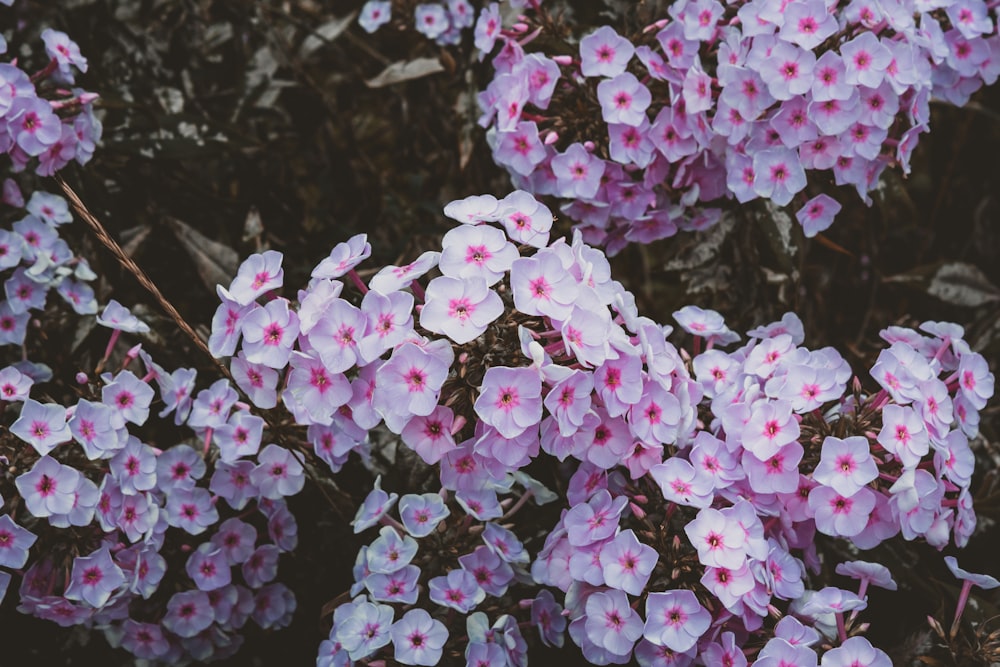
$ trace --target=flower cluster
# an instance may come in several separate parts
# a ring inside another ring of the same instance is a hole
[[[870,372],[882,389],[867,393],[836,350],[803,348],[802,323],[793,315],[749,332],[749,342],[729,353],[719,349],[739,341],[717,313],[688,306],[674,316],[694,340],[694,357],[666,341],[671,330],[638,314],[632,295],[613,279],[604,253],[575,238],[550,240],[552,213],[525,191],[517,191],[500,200],[485,194],[450,203],[444,213],[461,224],[443,236],[441,252],[427,252],[409,265],[384,267],[365,283],[354,268],[372,252],[363,234],[339,245],[316,268],[296,304],[280,296],[258,302],[282,283],[281,255],[272,251],[249,257],[228,290],[221,288],[211,344],[214,352],[228,357],[238,382],[260,409],[282,404],[307,431],[315,453],[337,471],[351,451],[364,451],[367,432],[384,427],[437,473],[440,484],[427,493],[391,493],[378,480],[353,521],[358,533],[380,524],[378,535],[358,553],[350,602],[338,606],[318,664],[341,664],[387,654],[403,664],[436,665],[443,655],[464,655],[469,664],[525,664],[525,622],[548,644],[562,645],[565,630],[594,665],[636,659],[642,664],[685,664],[714,655],[744,656],[740,646],[762,644],[757,664],[786,659],[817,665],[823,635],[838,646],[822,655],[824,664],[845,664],[862,653],[881,665],[888,659],[861,637],[852,611],[864,609],[867,585],[895,586],[876,564],[839,564],[862,582],[858,594],[821,584],[817,532],[867,550],[898,534],[943,548],[951,539],[961,547],[976,525],[969,491],[973,462],[969,443],[994,382],[984,359],[964,342],[961,327],[928,321],[920,331],[893,327],[882,333],[888,345]],[[564,490],[567,506],[546,533],[515,534],[513,517],[530,502],[540,505],[561,499],[533,476],[540,460],[563,462],[551,483]]]
[[[389,0],[368,0],[361,9],[358,19],[359,24],[367,33],[372,33],[392,20],[394,12],[398,15],[402,12],[409,16],[409,25],[429,39],[442,46],[453,45],[461,41],[463,31],[473,27],[476,16],[476,4],[467,0],[447,0],[447,2],[409,3],[404,7],[393,8],[394,3]],[[492,30],[499,32],[501,23],[497,19]],[[523,0],[520,5],[525,5]]]
[[[0,400],[15,416],[0,441],[4,470],[0,478],[0,602],[6,596],[13,574],[21,579],[17,594],[20,611],[64,625],[96,626],[138,658],[174,663],[190,657],[205,660],[233,654],[243,642],[239,632],[249,618],[265,629],[288,625],[296,601],[287,587],[275,581],[280,554],[296,548],[297,526],[283,499],[304,487],[304,471],[299,457],[275,444],[263,444],[264,420],[250,411],[225,379],[195,394],[196,371],[182,368],[168,374],[137,345],[128,350],[119,369],[92,380],[85,372],[76,376],[78,401],[62,406],[32,388],[54,379],[51,368],[26,358],[0,371]],[[57,228],[73,219],[63,198],[36,190],[26,205],[17,184],[8,178],[3,189],[5,204],[28,213],[0,235],[2,267],[14,273],[3,282],[7,298],[0,304],[0,342],[28,349],[25,339],[32,312],[43,310],[52,287],[80,316],[96,316],[99,304],[87,282],[95,278],[84,259],[74,257]],[[122,333],[147,333],[150,327],[113,299],[95,320],[112,331],[101,367],[109,361]],[[165,405],[159,415],[191,428],[190,441],[162,443],[138,438],[133,431],[147,424],[155,400]]]
[[[101,134],[101,123],[94,115],[92,105],[97,95],[73,87],[75,70],[86,72],[88,63],[77,45],[63,32],[47,29],[41,35],[49,61],[42,69],[30,75],[14,63],[0,63],[0,152],[9,155],[15,171],[21,171],[32,165],[37,175],[50,176],[74,160],[82,165],[90,160]],[[0,36],[0,55],[8,50],[6,42]]]
[[[64,625],[102,626],[110,640],[140,658],[171,663],[190,658],[205,660],[232,655],[242,643],[241,629],[250,618],[265,629],[288,625],[296,602],[288,587],[275,581],[280,554],[296,548],[297,526],[283,499],[300,491],[304,482],[303,466],[291,452],[272,443],[261,448],[264,420],[237,401],[237,392],[223,379],[194,395],[195,371],[184,368],[168,374],[137,346],[128,351],[121,369],[91,382],[83,372],[78,378],[82,398],[68,408],[29,397],[30,379],[19,386],[10,369],[5,370],[5,400],[23,402],[2,448],[8,467],[7,509],[0,523],[0,564],[21,575],[18,610]],[[174,413],[175,424],[187,424],[194,433],[190,441],[162,446],[141,440],[129,431],[147,423],[154,399],[166,404],[159,417]],[[111,302],[97,321],[114,329],[109,351],[120,332],[148,331],[148,327],[116,302]],[[128,368],[141,356],[145,372],[138,376]],[[11,574],[3,572],[1,600]]]
[[[478,98],[495,161],[509,171],[516,187],[566,200],[561,210],[578,223],[586,239],[614,253],[630,242],[646,243],[676,234],[678,230],[704,229],[719,220],[723,201],[768,200],[779,206],[793,205],[806,237],[828,228],[842,205],[820,189],[829,182],[853,187],[866,203],[884,168],[894,166],[908,174],[910,157],[920,135],[929,130],[929,101],[935,97],[961,106],[985,83],[994,83],[1000,71],[993,6],[981,0],[950,0],[930,4],[908,0],[889,4],[859,0],[835,7],[819,0],[719,2],[715,0],[686,0],[670,4],[669,15],[633,35],[622,35],[607,24],[584,35],[577,45],[560,46],[558,55],[527,51],[540,32],[551,49],[558,37],[543,10],[535,28],[532,17],[521,16],[517,27],[475,44],[485,54],[503,44],[493,59],[494,78]],[[499,18],[496,2],[482,12],[479,24]]]

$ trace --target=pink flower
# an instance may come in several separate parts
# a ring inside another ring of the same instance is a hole
[[[614,77],[624,72],[629,61],[634,54],[635,48],[630,41],[622,37],[610,26],[602,26],[580,40],[581,68],[582,74],[587,77],[596,76]]]
[[[236,277],[230,286],[229,291],[238,305],[248,305],[258,297],[272,290],[280,288],[283,284],[282,253],[272,250],[268,250],[261,254],[255,254],[248,257],[240,266]]]
[[[298,318],[294,311],[289,309],[287,299],[274,299],[261,308],[254,309],[243,318],[242,327],[244,341],[243,348],[247,361],[278,369],[282,368],[287,364],[291,349],[298,335]]]
[[[443,276],[431,281],[426,290],[426,302],[420,314],[420,325],[429,331],[445,335],[458,344],[468,343],[482,334],[490,323],[497,319],[504,311],[502,300],[494,291],[490,290],[484,278],[472,278],[460,279]]]

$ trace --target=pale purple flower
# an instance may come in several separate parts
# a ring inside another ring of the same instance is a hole
[[[63,125],[48,101],[32,96],[18,96],[13,99],[5,115],[7,131],[19,149],[29,156],[39,156],[61,139]]]
[[[15,313],[9,301],[2,301],[0,304],[0,345],[21,345],[24,341],[24,336],[27,332],[28,328],[28,320],[32,317],[28,312],[19,313]]]
[[[531,315],[545,315],[558,320],[565,320],[572,311],[573,303],[578,293],[577,283],[565,270],[560,260],[555,254],[548,252],[539,252],[533,257],[516,259],[512,265],[510,282],[514,297],[515,307],[521,312]]]
[[[211,626],[214,620],[214,613],[207,593],[200,590],[189,590],[174,594],[167,603],[167,612],[162,621],[163,627],[177,635],[184,638],[193,637]]]
[[[122,428],[127,421],[140,426],[148,419],[151,402],[155,396],[155,390],[147,383],[138,378],[131,371],[123,370],[112,381],[101,389],[102,402],[112,408],[112,425],[116,428]]]
[[[137,658],[145,660],[157,660],[165,657],[170,649],[170,642],[166,638],[159,624],[137,622],[128,617],[122,627],[123,633],[121,641],[123,647]]]
[[[413,328],[412,312],[414,301],[413,296],[406,292],[394,291],[383,294],[373,288],[364,297],[361,304],[361,309],[367,320],[367,325],[358,347],[360,359],[366,363],[370,363],[378,358],[386,351],[401,343]]]
[[[367,551],[367,566],[370,572],[375,573],[389,574],[398,570],[409,564],[418,549],[417,542],[409,536],[400,536],[398,532],[390,526],[383,526],[378,537],[372,542]]]
[[[718,510],[710,508],[702,508],[696,518],[685,526],[685,532],[698,553],[699,561],[706,566],[723,567],[732,570],[738,570],[746,560],[745,547],[747,536],[742,526],[735,519],[731,519]]]
[[[557,420],[560,434],[564,436],[571,436],[583,425],[585,415],[590,411],[593,385],[593,379],[590,373],[575,369],[572,373],[552,386],[544,400],[544,405]]]
[[[436,604],[454,609],[460,613],[467,614],[485,599],[485,592],[477,583],[475,576],[464,569],[453,569],[445,576],[434,577],[428,581],[429,599]]]
[[[995,382],[994,375],[989,371],[989,367],[984,357],[977,353],[966,353],[961,356],[958,371],[959,387],[961,394],[971,406],[978,410],[983,410],[989,398],[993,397]]]
[[[371,245],[367,242],[367,234],[359,234],[352,237],[345,242],[339,243],[332,249],[328,257],[323,259],[313,270],[311,276],[315,278],[326,279],[337,278],[349,272],[362,261],[371,255]]]
[[[797,0],[787,4],[783,11],[782,21],[779,34],[780,38],[797,44],[804,49],[813,49],[838,31],[838,24],[834,13],[829,12],[823,0]]]
[[[792,413],[790,404],[785,401],[758,401],[752,406],[750,419],[746,424],[741,438],[743,447],[761,460],[769,459],[786,445],[797,440],[800,434],[799,424]]]
[[[121,505],[116,522],[117,527],[123,531],[130,541],[136,542],[142,539],[150,539],[159,519],[160,506],[151,497],[147,492],[138,494],[126,495],[121,496]],[[101,495],[95,486],[94,492],[95,496]],[[100,502],[96,496],[95,501]]]
[[[1000,587],[1000,581],[989,575],[971,573],[961,568],[957,564],[957,559],[953,556],[946,556],[944,559],[945,563],[954,576],[961,580],[969,582],[978,587],[987,590]]]
[[[300,424],[329,424],[332,420],[333,412],[353,399],[353,390],[349,380],[341,373],[331,373],[319,358],[296,351],[291,354],[291,370],[286,379],[286,385],[281,398]]]
[[[813,473],[813,479],[823,485],[831,487],[841,495],[849,497],[878,477],[878,468],[872,457],[867,437],[860,436],[850,436],[844,439],[828,436],[823,441],[820,461]]]
[[[828,228],[833,222],[836,215],[841,209],[841,204],[827,194],[819,194],[811,199],[800,209],[796,213],[796,218],[802,226],[804,234],[807,238],[811,238]]]
[[[556,602],[552,593],[547,589],[542,589],[532,601],[531,606],[531,622],[538,629],[539,637],[544,645],[551,647],[562,647],[564,640],[563,634],[567,624],[567,620],[562,614],[562,607]]]
[[[445,33],[449,27],[449,21],[447,13],[444,7],[438,4],[418,4],[414,11],[414,17],[416,30],[420,32],[430,39],[436,39]]]
[[[377,573],[370,573],[364,578],[363,582],[372,599],[383,602],[407,604],[411,605],[416,603],[419,594],[418,583],[421,572],[419,567],[415,565],[407,565],[402,568],[389,574]]]
[[[747,474],[747,478],[752,489],[758,493],[791,493],[797,488],[799,481],[799,473],[798,466],[802,459],[804,452],[803,446],[795,440],[781,447],[773,456],[763,460],[759,459],[749,451],[744,451],[741,460],[742,465]]]
[[[103,326],[122,331],[133,333],[145,333],[150,331],[149,326],[140,320],[135,316],[125,307],[112,298],[108,303],[101,315],[97,317],[97,322]]]
[[[271,368],[279,369],[287,365],[289,356],[299,332],[298,317],[294,311],[290,310],[288,301],[284,299],[273,299],[263,307],[253,309],[243,317],[241,325],[243,337],[243,351],[248,362],[256,364],[262,364]]]
[[[88,63],[86,58],[82,56],[79,47],[66,33],[49,28],[42,32],[41,37],[45,45],[46,54],[57,62],[61,73],[72,81],[70,65],[74,66],[82,72],[86,72],[88,68]]]
[[[722,345],[734,342],[739,340],[739,336],[729,329],[725,324],[723,317],[718,312],[689,305],[673,313],[673,317],[684,330],[691,334]]]
[[[240,460],[233,463],[228,463],[220,460],[216,465],[209,487],[211,492],[221,498],[225,499],[233,509],[239,510],[243,508],[250,499],[256,497],[257,491],[251,481],[251,473],[255,466],[252,461]]]
[[[881,564],[856,560],[837,564],[835,569],[836,573],[860,580],[862,589],[859,593],[859,597],[864,597],[864,590],[870,584],[892,591],[897,590],[897,586],[889,569]]]
[[[794,665],[798,667],[817,667],[817,656],[814,650],[806,646],[794,645],[781,638],[771,638],[759,653],[753,664],[754,667],[782,667],[786,665]]]
[[[253,552],[257,535],[256,528],[234,517],[223,522],[212,536],[211,544],[219,548],[230,565],[240,564],[246,561]]]
[[[443,623],[432,618],[427,611],[418,608],[407,611],[403,617],[391,626],[390,632],[394,649],[394,659],[403,664],[429,666],[436,665],[440,659],[443,652],[443,647],[448,638],[448,632]]]
[[[238,355],[232,358],[230,364],[230,370],[238,386],[245,392],[252,403],[256,406],[263,409],[269,409],[277,406],[277,385],[279,376],[277,371],[262,364],[253,364],[246,359],[244,354],[241,350]],[[188,398],[188,403],[192,399]]]
[[[15,484],[29,512],[34,516],[42,518],[57,514],[67,514],[72,510],[75,502],[75,491],[78,485],[80,473],[73,468],[61,464],[48,456],[43,456],[35,464],[30,471],[22,474],[15,479]]]
[[[350,656],[351,660],[359,660],[370,657],[376,650],[390,643],[390,628],[393,622],[394,612],[392,606],[361,602],[353,605],[349,616],[336,623],[332,631],[338,641]]]
[[[483,278],[473,278],[459,279],[443,276],[431,281],[426,290],[426,302],[420,314],[420,325],[429,331],[445,335],[458,344],[468,343],[482,334],[490,324],[502,314],[504,309],[502,301],[498,294],[490,289]]]
[[[449,516],[450,512],[439,494],[428,493],[420,495],[412,494],[405,495],[400,499],[398,508],[401,521],[408,532],[414,537],[421,538],[431,534],[442,520]]]
[[[231,463],[243,457],[257,454],[262,438],[263,429],[265,424],[262,418],[244,410],[237,410],[232,413],[227,423],[214,430],[213,439],[220,451],[220,459],[224,462]]]
[[[514,571],[508,563],[486,546],[478,546],[473,552],[459,557],[459,563],[461,568],[471,573],[480,587],[488,594],[499,598],[506,592],[508,585],[514,578]]]
[[[359,25],[368,33],[372,33],[391,19],[391,2],[388,0],[368,0],[362,8],[361,12],[358,18]]]
[[[504,438],[514,438],[539,422],[542,414],[541,379],[536,371],[528,367],[512,368],[495,366],[487,369],[475,406],[476,414],[486,423],[497,429]]]
[[[809,507],[814,512],[817,529],[822,533],[833,536],[852,537],[864,531],[876,502],[875,493],[867,488],[862,488],[849,496],[842,495],[832,488],[818,485],[809,492]]]
[[[0,516],[0,566],[16,569],[22,568],[27,561],[28,551],[37,539],[37,536],[14,522],[6,513]]]
[[[637,596],[642,593],[658,560],[657,551],[650,546],[640,543],[632,530],[627,528],[602,546],[600,554],[604,579],[607,585]]]
[[[31,445],[42,456],[46,456],[61,443],[68,442],[72,436],[71,432],[66,422],[66,409],[55,403],[40,403],[29,398],[24,402],[19,417],[10,427],[10,432]]]
[[[415,416],[407,422],[401,433],[404,443],[412,449],[429,465],[436,463],[449,451],[455,448],[456,444],[451,433],[454,416],[450,408],[443,406],[436,406],[429,416]]]
[[[209,349],[213,356],[217,357],[230,356],[234,354],[242,332],[242,320],[255,306],[251,303],[240,304],[222,285],[217,285],[216,291],[221,302],[213,315],[211,327],[211,332],[208,343]]]
[[[655,592],[648,594],[646,602],[646,619],[643,634],[647,640],[659,646],[665,646],[675,651],[684,652],[693,647],[701,636],[707,631],[712,619],[710,613],[699,604],[694,593],[688,590],[671,590],[664,592]]]
[[[497,216],[498,221],[504,226],[508,236],[512,241],[525,244],[538,248],[543,248],[548,245],[550,231],[554,220],[551,212],[547,206],[539,201],[530,193],[520,190],[515,190],[506,196],[498,203]]]
[[[48,290],[48,285],[36,283],[27,273],[24,267],[19,267],[14,272],[4,283],[4,290],[7,297],[7,303],[13,313],[24,314],[31,310],[39,310],[44,308]],[[15,325],[12,329],[12,335],[21,327]],[[23,340],[23,336],[19,336],[20,340]]]
[[[872,88],[877,88],[882,81],[886,70],[892,59],[892,55],[873,32],[865,31],[852,40],[841,45],[840,51],[845,63],[845,83],[850,84],[859,84]]]
[[[567,536],[571,545],[579,547],[603,541],[614,535],[618,529],[619,518],[628,502],[628,498],[624,495],[613,498],[606,489],[600,489],[585,502],[574,504],[562,519],[567,531]]]
[[[602,26],[580,40],[581,71],[584,76],[597,76],[614,77],[624,72],[629,61],[635,53],[635,48],[629,40],[620,36],[611,26]]]
[[[506,238],[503,231],[488,225],[463,225],[448,231],[442,240],[442,251],[439,262],[439,268],[445,276],[458,279],[483,278],[489,287],[498,282],[518,256],[517,250]],[[436,281],[432,281],[428,288],[434,285]]]
[[[399,496],[395,493],[387,493],[381,489],[381,475],[379,475],[374,482],[372,491],[367,496],[358,510],[354,519],[351,523],[354,527],[354,532],[358,533],[372,526],[394,506]]]
[[[878,441],[886,451],[898,458],[904,466],[911,467],[915,466],[929,450],[930,444],[928,434],[923,421],[920,416],[910,407],[891,404],[885,406],[882,411],[883,426],[878,435]]]
[[[754,154],[753,167],[756,177],[754,183],[754,190],[759,196],[769,198],[781,207],[791,202],[793,196],[803,189],[806,184],[806,176],[798,155],[793,151],[783,147],[764,150]]]
[[[604,122],[638,126],[646,119],[646,111],[649,107],[652,97],[648,89],[632,73],[624,72],[611,79],[607,79],[600,82],[597,87],[598,99],[601,105]]]
[[[589,199],[596,196],[601,184],[601,178],[605,171],[605,164],[600,158],[590,154],[581,143],[573,143],[565,151],[552,158],[551,163],[552,171],[558,182],[559,194],[564,197],[571,198]]]
[[[214,506],[212,495],[206,490],[199,487],[191,489],[177,489],[167,497],[167,501],[165,509],[166,518],[169,525],[180,528],[192,535],[197,535],[205,531],[205,529],[218,521],[218,513]]]
[[[778,101],[790,100],[795,96],[802,95],[810,91],[813,81],[813,73],[817,57],[809,50],[803,49],[789,43],[779,42],[771,50],[770,55],[760,63],[760,73],[771,95]]]
[[[474,46],[480,52],[479,59],[482,60],[484,56],[493,50],[496,40],[500,34],[501,22],[498,3],[493,2],[482,8],[474,28]]]
[[[111,596],[115,592],[125,584],[124,572],[112,561],[108,548],[103,547],[85,557],[78,557],[74,559],[71,577],[64,596],[70,600],[83,601],[95,608],[101,608],[107,603]]]
[[[495,220],[498,206],[498,201],[493,195],[475,195],[451,202],[444,207],[443,211],[446,216],[464,224],[477,224],[481,222]]]
[[[255,548],[242,564],[241,570],[244,580],[250,588],[260,588],[274,579],[277,574],[279,560],[281,551],[277,545],[265,544]]]
[[[498,133],[496,144],[493,149],[493,156],[496,163],[506,167],[523,176],[530,176],[538,165],[544,160],[547,154],[545,147],[539,138],[537,126],[534,121],[519,121],[513,130]]]
[[[708,507],[711,503],[713,498],[713,479],[695,469],[690,462],[678,457],[671,457],[664,462],[653,466],[650,470],[650,476],[658,484],[665,499],[686,506],[702,508]]]
[[[123,494],[131,495],[153,489],[156,485],[157,458],[153,450],[150,446],[143,443],[133,436],[128,436],[128,440],[123,448],[114,455],[109,464],[110,471],[118,483]]]
[[[226,423],[230,410],[237,400],[238,395],[227,379],[223,378],[218,380],[207,389],[201,390],[195,399],[187,422],[189,426],[196,428],[219,428]]]
[[[859,636],[855,636],[847,639],[838,646],[824,653],[820,663],[820,667],[892,667],[892,661],[887,654],[873,646],[867,638]]]
[[[184,569],[200,591],[212,591],[231,584],[231,569],[225,553],[221,549],[210,543],[202,543],[188,558]]]
[[[408,286],[414,280],[422,276],[429,270],[435,266],[440,256],[440,252],[428,251],[419,256],[415,261],[403,266],[387,265],[376,273],[369,281],[370,288],[385,295],[389,295]],[[494,197],[494,208],[496,201]]]
[[[258,464],[251,473],[251,481],[259,491],[261,497],[276,500],[296,494],[303,489],[305,479],[304,468],[297,458],[289,450],[274,444],[268,444],[258,455]]]
[[[621,591],[611,590],[612,591],[594,593],[587,598],[585,609],[585,627],[587,635],[591,642],[617,656],[627,656],[631,651],[636,641],[642,634],[642,621],[638,614],[629,606],[627,597]]]
[[[159,488],[169,493],[176,488],[192,488],[198,480],[202,478],[206,471],[206,465],[204,460],[197,451],[188,445],[180,444],[163,451],[156,459],[156,474]]]
[[[520,541],[513,532],[495,523],[486,523],[482,536],[485,545],[507,563],[514,563],[527,564],[529,560],[529,555]]]
[[[282,286],[284,276],[282,266],[283,254],[277,251],[269,250],[261,254],[253,254],[241,263],[236,276],[232,282],[228,291],[232,299],[238,304],[242,306],[248,305],[262,295]]]

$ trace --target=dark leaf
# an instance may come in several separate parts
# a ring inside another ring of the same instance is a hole
[[[401,61],[391,64],[375,77],[366,81],[366,85],[371,88],[378,88],[423,77],[441,72],[445,69],[437,58],[419,58],[409,61]]]

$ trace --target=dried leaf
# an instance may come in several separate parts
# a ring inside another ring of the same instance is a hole
[[[687,244],[665,266],[666,271],[678,271],[702,266],[716,257],[723,242],[735,226],[735,217],[727,211],[722,216],[717,224],[705,231],[689,235],[683,242]]]
[[[437,58],[418,58],[410,61],[399,61],[388,66],[375,77],[366,81],[366,85],[371,88],[379,88],[405,81],[416,79],[444,71],[444,67]]]
[[[254,205],[248,212],[244,225],[242,241],[246,242],[260,237],[264,230],[262,220],[258,209]]]
[[[341,18],[336,18],[317,27],[304,41],[299,51],[300,57],[306,58],[323,45],[331,43],[339,37],[351,24],[355,19],[358,13],[356,10]]]
[[[461,126],[458,131],[459,168],[464,170],[471,158],[475,143],[478,128],[476,124],[476,92],[474,87],[459,93],[454,108],[458,116],[462,119]]]
[[[796,253],[797,249],[792,240],[793,223],[791,217],[784,208],[778,206],[766,199],[765,206],[766,212],[756,217],[782,269],[788,274],[794,269],[793,259]]]
[[[208,289],[214,293],[216,284],[228,285],[236,274],[239,263],[238,253],[227,245],[213,241],[190,226],[174,218],[166,218],[166,222],[175,235],[194,262],[199,276]]]
[[[143,224],[121,231],[122,249],[129,257],[134,258],[140,247],[152,231],[152,226],[148,224]]]
[[[928,294],[948,304],[973,308],[1000,301],[1000,288],[991,283],[985,274],[974,265],[962,262],[952,262],[939,264],[921,266],[909,272],[885,278],[885,282],[908,284],[923,290]]]

